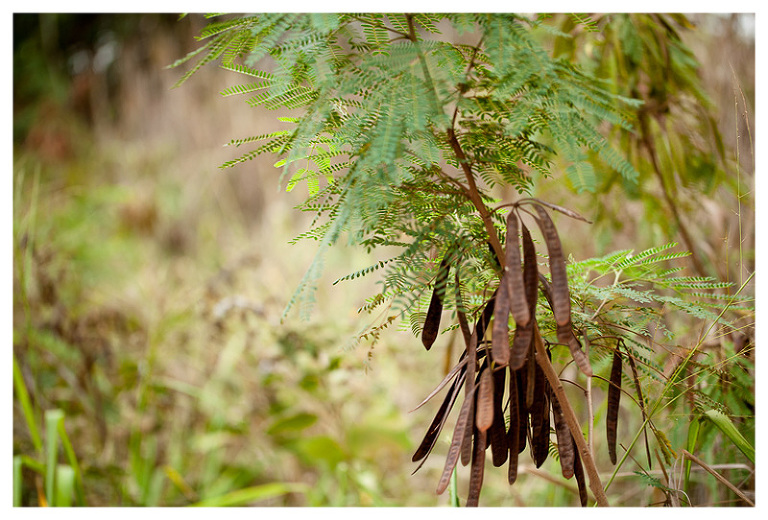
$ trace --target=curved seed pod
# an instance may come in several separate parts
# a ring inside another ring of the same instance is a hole
[[[412,457],[412,461],[416,462],[428,456],[434,446],[436,441],[452,408],[459,393],[463,379],[464,373],[455,379],[448,392],[425,436],[422,442]]]
[[[477,345],[480,345],[483,339],[486,330],[494,314],[496,298],[498,293],[498,288],[493,294],[491,298],[486,305],[481,315],[478,319],[475,325],[475,330],[477,333]]]
[[[607,400],[607,412],[606,421],[607,431],[606,433],[610,459],[612,464],[616,465],[617,424],[621,393],[622,375],[622,359],[618,346],[614,351]]]
[[[588,357],[581,348],[581,345],[573,332],[571,323],[569,322],[564,325],[557,325],[557,337],[559,342],[568,346],[571,354],[575,362],[579,368],[586,376],[591,377],[593,373]]]
[[[459,361],[444,378],[432,392],[418,405],[410,412],[418,410],[432,398],[459,373],[459,378],[463,379],[465,375],[467,363],[466,352],[463,352]]]
[[[494,322],[492,330],[492,354],[494,362],[498,365],[507,365],[509,362],[510,351],[509,342],[509,331],[508,322],[510,310],[510,299],[508,283],[508,271],[505,267],[496,298],[494,313]]]
[[[548,399],[549,391],[549,385],[538,363],[536,363],[535,370],[534,401],[530,411],[531,415],[532,433],[532,450],[534,462],[537,468],[541,466],[547,458],[549,451],[550,430],[549,425],[550,404]]]
[[[526,409],[530,411],[534,402],[536,381],[538,376],[536,368],[535,356],[533,351],[531,351],[528,356],[527,361],[526,372],[525,405]]]
[[[507,435],[509,450],[509,456],[508,479],[510,485],[516,481],[517,476],[519,433],[520,415],[518,380],[516,372],[510,369],[509,380],[509,402],[510,420]]]
[[[465,343],[468,346],[470,342],[470,338],[471,334],[466,316],[463,310],[464,308],[463,299],[461,295],[460,283],[458,267],[455,274],[455,284],[456,310],[459,323]]]
[[[512,369],[516,370],[522,368],[525,364],[530,347],[532,343],[533,335],[533,325],[536,319],[532,319],[526,326],[516,326],[512,343],[510,365]]]
[[[433,292],[422,332],[422,342],[427,351],[430,349],[437,337],[439,329],[443,307],[442,299],[442,295],[445,291],[445,287],[450,268],[447,257],[443,259],[440,265]]]
[[[494,397],[494,417],[493,422],[489,431],[489,437],[493,463],[494,467],[500,467],[506,462],[509,450],[509,446],[504,421],[503,401],[506,379],[506,370],[502,368],[494,370],[493,375]]]
[[[563,478],[570,479],[574,474],[574,449],[573,440],[568,426],[564,416],[562,408],[554,392],[550,392],[556,436],[557,440],[557,445]]]
[[[466,396],[460,412],[454,431],[452,441],[447,455],[444,469],[437,487],[437,494],[442,494],[445,490],[450,480],[451,475],[458,459],[463,438],[466,430],[465,425],[469,418],[470,404],[474,399],[474,395]]]
[[[574,475],[576,479],[579,491],[580,503],[582,507],[587,507],[588,503],[588,495],[584,472],[580,456],[574,439],[571,438],[574,454]]]
[[[484,474],[486,434],[484,431],[476,431],[470,476],[468,497],[466,507],[477,507],[479,502],[479,497],[482,486]]]
[[[529,411],[525,399],[525,391],[527,387],[527,371],[523,369],[516,371],[518,391],[518,415],[519,419],[518,434],[518,453],[522,453],[525,449],[529,431]]]
[[[518,226],[518,220],[514,211],[510,211],[507,220],[507,228],[505,250],[505,260],[504,275],[507,279],[507,285],[509,293],[509,301],[510,311],[518,326],[524,326],[530,321],[530,315],[528,303],[526,300],[519,245]]]
[[[646,417],[645,402],[640,384],[637,370],[633,355],[628,352],[628,359],[632,371],[634,383],[636,388],[638,398],[638,402],[641,409],[642,418],[644,423],[646,422]],[[652,468],[652,461],[650,453],[646,426],[643,426],[643,430],[645,442],[646,452],[648,463],[648,467]]]
[[[526,299],[533,318],[535,315],[536,304],[538,299],[538,279],[539,275],[536,255],[535,246],[527,227],[522,223],[523,264],[523,276]]]
[[[465,425],[465,430],[460,449],[461,462],[462,466],[466,466],[471,462],[472,450],[472,443],[473,433],[475,430],[475,400],[473,397],[470,401],[468,419]]]
[[[490,369],[481,370],[476,407],[476,426],[479,431],[484,432],[489,429],[493,421],[494,412],[493,405],[493,379],[491,375]]]
[[[533,205],[539,216],[537,221],[546,242],[549,256],[550,271],[552,280],[551,288],[553,309],[557,325],[565,325],[570,323],[571,304],[564,256],[558,233],[548,213],[539,205]]]

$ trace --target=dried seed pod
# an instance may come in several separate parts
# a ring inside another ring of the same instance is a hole
[[[489,429],[493,421],[494,412],[493,403],[493,379],[491,375],[490,369],[486,368],[485,370],[481,369],[476,408],[476,426],[478,430],[484,432]]]
[[[451,473],[456,465],[460,452],[461,446],[464,436],[466,423],[469,419],[470,405],[474,399],[474,395],[466,396],[460,412],[454,431],[453,436],[442,475],[437,488],[437,494],[442,494],[445,490],[450,480]]]
[[[551,286],[553,310],[556,323],[563,326],[570,323],[571,304],[564,256],[558,233],[548,213],[539,205],[533,205],[538,215],[537,221],[547,245],[552,282]]]
[[[510,368],[509,381],[509,402],[510,420],[507,435],[509,450],[509,456],[508,479],[510,485],[516,481],[517,475],[520,415],[519,397],[518,378],[516,372]]]
[[[632,372],[638,398],[638,402],[640,407],[643,421],[645,424],[646,417],[645,403],[634,358],[632,354],[628,352],[628,359]],[[652,462],[648,440],[647,431],[646,427],[643,425],[643,429],[648,465],[650,469],[652,466]]]
[[[532,432],[532,451],[534,462],[537,468],[541,466],[547,458],[548,454],[550,431],[549,424],[550,404],[548,399],[549,393],[549,385],[543,372],[536,362],[535,371],[535,379],[533,403],[530,409]]]
[[[470,475],[468,499],[466,505],[468,507],[477,507],[479,502],[479,497],[482,486],[484,474],[486,439],[486,433],[483,431],[477,431],[475,435],[475,440]]]
[[[574,475],[577,482],[581,507],[587,507],[588,503],[588,493],[585,478],[583,467],[575,440],[571,438],[574,454]]]
[[[519,419],[518,432],[518,453],[522,453],[525,449],[529,430],[529,410],[526,401],[525,396],[528,383],[527,384],[528,377],[527,370],[523,369],[516,371],[518,391],[518,415]]]
[[[463,383],[464,376],[463,371],[454,381],[445,397],[422,442],[417,449],[413,456],[412,461],[416,462],[428,456],[434,446],[437,439],[451,410],[460,391],[461,386]]]
[[[614,350],[607,400],[606,432],[609,454],[611,462],[615,465],[617,459],[616,452],[618,415],[621,395],[622,373],[622,358],[618,348]]]
[[[582,349],[580,343],[573,332],[572,326],[569,321],[566,325],[557,325],[557,337],[559,342],[568,346],[572,357],[581,371],[587,376],[592,377],[593,373],[588,357]]]
[[[568,426],[564,416],[562,408],[554,392],[550,392],[557,443],[558,452],[561,466],[562,474],[564,478],[569,479],[574,476],[574,449],[573,440]]]
[[[465,345],[468,346],[470,342],[470,338],[471,334],[466,316],[463,310],[464,308],[463,300],[461,294],[460,282],[458,268],[457,269],[455,275],[455,286],[456,308],[457,316],[462,334],[465,341]]]
[[[506,380],[506,370],[502,368],[493,371],[494,399],[494,417],[493,422],[488,432],[492,454],[493,466],[500,467],[506,462],[509,450],[506,428],[504,422],[503,399]]]
[[[446,280],[449,274],[450,266],[447,257],[441,262],[436,280],[427,314],[422,332],[422,342],[427,351],[430,349],[437,337],[439,329],[443,308],[442,295],[445,291]]]
[[[494,323],[492,331],[492,354],[494,362],[498,365],[508,365],[510,355],[508,322],[510,311],[510,299],[508,279],[509,277],[509,271],[505,267],[500,283],[496,298],[494,313]]]
[[[536,319],[535,314],[538,290],[538,272],[535,249],[530,233],[525,225],[522,225],[523,237],[523,253],[524,263],[523,276],[526,300],[530,311],[530,321],[524,326],[517,324],[513,340],[510,363],[513,369],[517,370],[523,366],[531,345],[533,336],[533,327]]]
[[[478,319],[475,325],[475,330],[477,334],[477,345],[481,344],[483,340],[485,332],[494,314],[495,309],[495,305],[498,289],[493,294],[491,298],[486,305],[481,315]]]
[[[505,276],[507,279],[507,285],[509,293],[509,301],[510,311],[517,325],[524,326],[529,322],[530,316],[523,278],[519,245],[518,226],[518,219],[512,210],[507,217],[507,228],[505,250]]]

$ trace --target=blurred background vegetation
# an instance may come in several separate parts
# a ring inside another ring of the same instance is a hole
[[[356,313],[376,286],[372,278],[331,286],[335,279],[373,263],[361,250],[332,250],[310,322],[291,315],[281,323],[281,313],[314,253],[311,243],[288,244],[306,225],[306,216],[292,210],[304,194],[278,192],[279,172],[266,157],[223,172],[217,168],[234,154],[222,144],[273,125],[275,114],[249,110],[242,101],[217,95],[239,79],[214,67],[204,68],[181,89],[170,89],[182,73],[165,67],[196,47],[195,37],[205,25],[204,17],[151,14],[15,14],[14,19],[13,220],[14,500],[23,506],[53,503],[98,506],[260,505],[265,506],[446,506],[449,497],[433,494],[443,461],[436,455],[413,477],[411,456],[439,403],[409,413],[442,377],[458,353],[450,338],[443,339],[444,363],[439,367],[406,328],[385,332],[374,346],[354,340],[372,317]],[[657,179],[648,165],[644,193],[628,200],[604,187],[599,196],[576,197],[567,187],[543,184],[537,196],[572,208],[596,220],[595,227],[575,226],[566,233],[565,249],[578,259],[623,248],[643,249],[680,238],[680,226],[685,227],[703,273],[739,283],[754,271],[754,36],[752,15],[697,15],[683,38],[694,51],[721,143],[702,141],[697,144],[717,159],[720,181]],[[505,472],[488,470],[481,505],[578,505],[576,486],[561,479],[556,462],[537,469],[527,460],[514,487],[507,486]],[[613,505],[663,504],[659,470],[639,476],[630,467],[618,475],[608,494]],[[706,444],[714,464],[735,483],[755,477],[736,449],[711,430]],[[728,399],[746,399],[743,389],[753,387],[750,361],[714,375],[711,383]],[[693,471],[697,505],[732,504],[735,497],[702,471]],[[675,450],[685,446],[690,422],[687,413],[679,412],[665,432]],[[620,443],[641,421],[637,413],[628,413],[619,429]],[[598,468],[611,468],[600,435],[596,440]],[[665,189],[679,202],[677,216],[663,202]],[[728,337],[728,348],[739,350],[748,339]],[[725,380],[742,390],[737,396],[722,389]],[[753,410],[753,402],[733,403],[734,410]],[[556,47],[557,52],[589,53],[589,49]],[[685,330],[674,341],[681,345],[690,340]],[[668,160],[687,153],[684,144]],[[690,134],[695,142],[712,133]],[[446,439],[435,450],[445,452]]]

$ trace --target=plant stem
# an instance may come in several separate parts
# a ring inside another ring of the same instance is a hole
[[[715,477],[720,482],[736,494],[750,506],[754,508],[755,503],[751,500],[740,490],[721,475],[715,471],[703,461],[686,450],[682,450],[683,456],[694,462]]]
[[[534,322],[534,340],[536,360],[546,377],[560,404],[571,434],[579,450],[579,453],[589,479],[589,485],[598,506],[605,507],[609,506],[593,457],[585,440],[577,418],[572,408],[557,374],[547,356],[544,344],[537,326]]]

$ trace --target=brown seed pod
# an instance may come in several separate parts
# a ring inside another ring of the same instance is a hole
[[[557,443],[558,452],[561,466],[562,474],[564,478],[569,479],[574,476],[574,449],[573,440],[568,426],[564,416],[562,408],[554,392],[550,392]]]
[[[465,341],[465,345],[469,345],[471,333],[466,316],[463,310],[464,308],[463,299],[461,295],[461,288],[458,269],[458,267],[455,274],[455,285],[456,289],[455,293],[456,301],[456,308],[457,316],[462,334]]]
[[[479,502],[479,497],[482,486],[484,474],[486,439],[486,433],[483,431],[477,431],[475,435],[475,440],[470,475],[468,499],[466,505],[468,507],[477,507]]]
[[[588,357],[581,347],[580,343],[573,332],[572,326],[570,322],[569,322],[564,325],[557,325],[557,337],[559,342],[568,346],[572,357],[579,368],[586,376],[591,377],[593,373]]]
[[[521,262],[518,229],[518,219],[512,210],[507,217],[507,226],[505,250],[505,266],[504,270],[509,293],[510,311],[517,325],[524,326],[530,321],[530,314],[527,302],[521,266]]]
[[[506,267],[501,278],[499,289],[496,296],[494,312],[494,323],[492,331],[492,354],[494,362],[498,365],[507,365],[509,362],[510,351],[509,342],[509,330],[508,323],[510,311],[510,299],[508,279],[509,277],[509,272]]]
[[[451,473],[456,465],[460,452],[461,446],[466,429],[465,427],[466,423],[469,419],[470,405],[474,399],[474,395],[466,396],[460,411],[454,431],[452,441],[446,458],[446,462],[437,489],[437,495],[442,494],[445,490],[450,480]]]
[[[476,408],[476,426],[479,431],[486,432],[490,427],[493,421],[494,416],[493,397],[493,379],[489,368],[481,369]]]
[[[638,402],[640,407],[643,421],[645,424],[646,417],[645,403],[634,358],[632,354],[628,352],[628,359],[632,371],[633,379],[635,385],[638,398]],[[648,440],[647,431],[646,427],[643,425],[643,429],[648,465],[650,469],[652,466],[652,462]]]
[[[440,407],[422,442],[417,449],[413,456],[412,461],[416,462],[428,456],[435,444],[436,440],[440,433],[451,410],[459,393],[464,377],[463,371],[454,381],[445,397],[443,402]]]
[[[506,379],[506,371],[503,367],[493,371],[494,401],[494,419],[488,433],[492,454],[493,466],[500,467],[506,462],[509,450],[509,446],[504,421],[503,401]]]
[[[550,420],[549,385],[543,372],[537,362],[535,368],[535,374],[534,397],[532,406],[530,410],[532,430],[532,451],[534,462],[537,468],[541,466],[547,458],[548,454],[550,431]]]
[[[611,462],[615,465],[617,459],[616,452],[618,415],[621,395],[622,373],[622,359],[618,346],[614,351],[607,400],[606,432],[609,454]]]
[[[516,371],[518,391],[518,414],[519,418],[518,433],[518,453],[522,453],[525,449],[529,430],[529,414],[528,407],[526,403],[525,394],[527,387],[527,383],[528,377],[527,370],[522,369]]]
[[[447,257],[443,259],[440,265],[427,314],[422,332],[422,342],[427,351],[430,349],[437,337],[439,329],[443,308],[442,295],[445,291],[446,280],[449,274],[450,266]]]
[[[574,454],[574,475],[577,482],[581,507],[587,507],[588,503],[588,494],[583,467],[575,440],[571,438]]]
[[[570,323],[571,304],[564,256],[558,233],[548,213],[539,205],[533,205],[538,215],[537,221],[547,245],[552,282],[551,286],[552,308],[557,324],[563,326]]]
[[[509,371],[509,400],[510,420],[507,435],[509,451],[509,456],[508,479],[510,485],[514,483],[517,477],[518,453],[520,422],[520,414],[519,397],[518,380],[516,372],[511,369]]]

